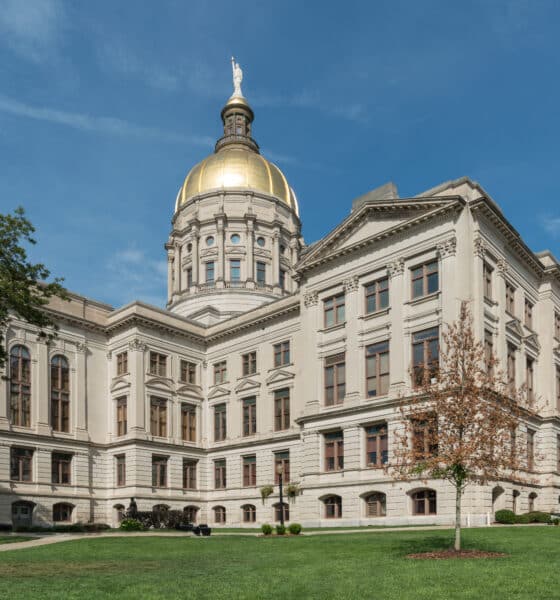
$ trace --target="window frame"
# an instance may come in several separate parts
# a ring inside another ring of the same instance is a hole
[[[28,348],[21,344],[17,344],[11,347],[9,355],[9,393],[10,421],[12,425],[22,427],[31,427],[31,417],[32,391],[31,354]]]
[[[214,489],[227,489],[227,466],[226,459],[214,459]]]
[[[168,431],[168,400],[165,398],[154,396],[150,396],[150,434],[155,437],[160,437],[164,438],[167,437]]]
[[[213,406],[214,410],[214,441],[217,442],[224,441],[227,436],[227,403],[220,403]]]
[[[232,283],[237,283],[241,282],[241,260],[237,258],[229,258],[229,281]]]
[[[182,481],[183,479],[183,489],[190,490],[197,490],[197,480],[198,460],[189,458],[183,458]]]
[[[366,398],[374,398],[388,395],[390,386],[390,340],[385,340],[374,344],[370,344],[365,347],[365,352]],[[375,375],[370,375],[370,362],[375,358]],[[378,382],[374,394],[370,388],[370,383],[374,381]],[[386,361],[387,370],[382,372],[382,363]],[[386,389],[380,384],[386,377]]]
[[[439,260],[435,258],[417,265],[410,268],[411,296],[411,300],[415,300],[426,297],[439,292],[441,288],[440,275]],[[435,289],[430,291],[430,277],[435,276],[437,284]],[[415,282],[421,281],[421,292],[417,294],[415,292]],[[415,271],[421,270],[420,274],[415,276]],[[435,269],[430,270],[431,265],[435,265]]]
[[[515,305],[516,287],[509,281],[505,281],[505,312],[514,317],[515,317]]]
[[[227,360],[223,360],[213,364],[213,377],[214,385],[222,385],[227,382]]]
[[[346,353],[342,352],[324,358],[323,376],[324,378],[324,405],[327,407],[343,404],[346,394]],[[332,391],[332,400],[328,398]],[[332,379],[332,384],[329,383],[329,379]]]
[[[492,301],[493,299],[493,275],[494,269],[487,261],[483,261],[483,295],[485,299]]]
[[[119,454],[115,456],[116,480],[116,487],[122,487],[126,486],[126,454]]]
[[[386,509],[387,497],[385,493],[379,492],[372,492],[364,497],[366,508],[366,518],[371,518],[386,517]],[[375,507],[375,511],[370,510]]]
[[[119,438],[127,434],[128,430],[127,415],[127,399],[126,395],[121,397],[116,398],[116,422],[117,426],[116,430],[116,434]]]
[[[168,488],[168,457],[160,455],[152,455],[152,488]]]
[[[125,375],[129,373],[128,368],[128,351],[122,351],[116,355],[116,372],[117,376],[121,376]]]
[[[437,376],[439,368],[440,340],[440,328],[438,325],[413,332],[411,341],[412,353],[412,387],[416,389],[420,388],[423,384],[426,374],[426,370],[430,375],[430,380]],[[422,346],[422,362],[415,363],[415,348]],[[437,358],[435,360],[431,355],[430,343],[436,341]],[[419,376],[421,372],[422,377]]]
[[[335,519],[342,518],[342,497],[335,494],[331,494],[323,499],[325,519]]]
[[[257,351],[253,350],[242,355],[242,376],[244,377],[257,374]]]
[[[15,446],[10,447],[10,481],[21,483],[29,483],[34,481],[33,477],[34,473],[33,464],[34,454],[34,450],[30,448]],[[17,470],[17,474],[14,476],[15,471]],[[17,463],[17,469],[14,469]]]
[[[241,507],[242,511],[242,519],[243,523],[256,523],[256,506],[251,504],[245,504]]]
[[[366,452],[365,454],[366,468],[381,468],[388,463],[389,443],[387,422],[374,423],[364,427]],[[375,452],[375,461],[371,461],[371,455]],[[371,449],[374,445],[375,449]]]
[[[342,429],[335,431],[327,432],[323,434],[324,446],[324,472],[338,472],[344,470],[344,434]]]
[[[248,455],[242,457],[243,487],[256,487],[257,483],[257,462],[256,455]]]
[[[273,391],[274,415],[274,431],[284,431],[290,429],[291,424],[290,409],[290,388],[283,388]]]
[[[61,354],[56,354],[50,358],[50,395],[51,425],[54,432],[70,433],[70,370],[68,358]]]
[[[149,356],[149,374],[155,376],[163,377],[167,377],[167,363],[168,355],[162,353],[157,351],[150,351]]]
[[[416,516],[437,515],[437,492],[432,489],[421,489],[411,494],[412,504],[412,514]],[[422,510],[418,510],[420,506],[423,506]]]
[[[386,275],[364,285],[364,309],[367,316],[388,309],[390,305],[390,289],[389,277]],[[374,307],[370,311],[370,298]],[[386,298],[386,302],[384,306],[383,304],[382,298]],[[386,287],[381,288],[380,285],[386,283]]]
[[[280,451],[274,452],[274,471],[275,485],[279,485],[279,478],[278,467],[281,466],[282,468],[283,484],[290,483],[290,450]]]
[[[227,517],[226,508],[223,506],[213,506],[212,510],[214,514],[214,523],[218,524],[222,524],[222,525],[226,523],[226,515]]]
[[[210,285],[215,283],[215,261],[207,261],[203,264],[205,264],[205,283]]]
[[[242,399],[242,433],[243,437],[255,436],[257,432],[257,400],[256,396],[250,396]]]
[[[290,340],[287,340],[273,344],[273,360],[274,368],[285,366],[290,364],[291,356]]]
[[[197,443],[197,406],[193,404],[185,402],[181,402],[181,437],[182,441]]]
[[[255,271],[256,281],[257,287],[266,287],[266,262],[262,261],[256,261]]]
[[[61,452],[52,452],[51,457],[51,483],[54,485],[71,485],[72,458],[73,458],[72,454]]]
[[[196,385],[196,369],[197,365],[193,362],[185,359],[180,359],[180,382],[185,383]]]
[[[341,292],[323,299],[323,325],[325,329],[328,329],[339,325],[343,325],[346,321],[345,310],[345,292]],[[328,322],[332,319],[332,322]]]

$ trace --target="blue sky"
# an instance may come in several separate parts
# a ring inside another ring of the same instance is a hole
[[[266,156],[281,166],[299,197],[305,240],[312,243],[347,216],[353,198],[392,179],[402,196],[413,195],[449,179],[468,175],[482,183],[534,251],[548,248],[560,256],[559,152],[560,126],[559,48],[560,2],[539,0],[385,1],[232,2],[187,0],[66,2],[62,0],[0,0],[0,209],[3,213],[23,204],[38,231],[33,258],[43,260],[74,291],[118,306],[137,298],[163,306],[166,293],[166,259],[163,246],[168,236],[176,193],[190,167],[210,152],[221,131],[219,111],[231,93],[230,55],[234,54],[244,69],[243,91],[255,110],[254,135]]]

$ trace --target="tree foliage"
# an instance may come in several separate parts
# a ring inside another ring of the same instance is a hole
[[[41,263],[34,264],[29,261],[25,244],[35,245],[36,241],[33,237],[35,230],[32,224],[25,216],[24,208],[19,207],[11,214],[0,214],[0,369],[4,366],[6,359],[5,332],[11,315],[14,315],[37,327],[39,337],[51,340],[56,334],[57,327],[51,317],[44,309],[52,297],[68,298],[62,284],[63,279],[57,278],[49,283],[50,271]]]

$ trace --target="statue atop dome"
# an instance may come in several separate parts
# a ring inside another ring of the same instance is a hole
[[[243,77],[243,72],[239,64],[235,60],[233,56],[231,58],[233,77],[233,81],[234,91],[231,97],[239,97],[243,98],[243,94],[241,89],[241,85]]]

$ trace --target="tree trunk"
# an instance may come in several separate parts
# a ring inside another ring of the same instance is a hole
[[[461,551],[461,505],[462,491],[461,486],[456,486],[456,490],[455,525],[455,540],[454,547],[455,551]]]

